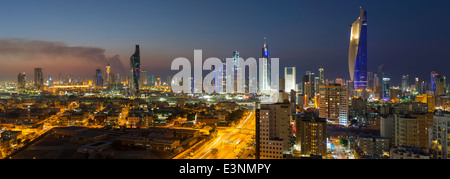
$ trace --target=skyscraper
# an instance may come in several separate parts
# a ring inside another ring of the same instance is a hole
[[[360,16],[351,26],[351,34],[349,56],[349,69],[351,81],[354,81],[354,90],[365,90],[367,87],[367,13],[364,9],[360,8]]]
[[[325,69],[321,68],[319,70],[319,78],[320,82],[319,80],[320,84],[318,85],[325,85],[325,83],[324,70]]]
[[[98,87],[102,87],[103,85],[103,81],[102,76],[101,69],[96,69],[96,81],[95,85]]]
[[[23,73],[19,73],[18,76],[18,88],[25,88],[26,84],[26,76],[24,71]]]
[[[285,92],[290,92],[292,90],[297,91],[296,87],[295,89],[296,83],[296,67],[285,67]]]
[[[383,78],[382,95],[383,93],[382,97],[383,101],[389,101],[390,99],[390,78]]]
[[[44,80],[43,75],[42,68],[35,68],[34,71],[34,84],[35,88],[39,90],[43,88],[44,84]]]
[[[403,75],[402,80],[402,92],[404,92],[408,91],[409,85],[409,75]]]
[[[130,60],[131,74],[131,84],[130,88],[132,96],[134,96],[139,93],[139,82],[141,70],[140,67],[141,66],[140,61],[140,50],[139,45],[136,45],[135,53],[131,56]]]
[[[266,42],[266,38],[264,38],[265,41],[262,50],[262,57],[260,62],[262,66],[262,70],[260,73],[260,82],[259,80],[260,88],[260,92],[265,92],[271,89],[271,73],[270,71],[271,69],[270,52]]]

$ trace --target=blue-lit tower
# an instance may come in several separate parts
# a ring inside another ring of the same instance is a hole
[[[360,16],[351,26],[351,34],[349,56],[349,69],[351,80],[354,81],[354,90],[365,90],[367,87],[367,13],[364,9],[360,8]]]

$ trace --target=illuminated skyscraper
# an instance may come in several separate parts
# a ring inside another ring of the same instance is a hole
[[[390,99],[390,78],[383,78],[382,95],[383,93],[382,98],[383,96],[383,101],[389,101]]]
[[[139,45],[136,45],[135,53],[131,56],[130,60],[131,74],[131,84],[130,88],[132,96],[134,96],[139,93],[139,82],[141,70],[140,67],[141,66],[140,61],[140,50]]]
[[[234,88],[237,92],[238,86],[238,80],[242,80],[240,79],[238,79],[238,75],[237,75],[240,69],[239,66],[239,60],[240,58],[239,51],[234,51],[233,54],[234,70]]]
[[[354,90],[365,90],[367,87],[367,12],[361,8],[360,11],[360,16],[351,26],[351,34],[349,56],[349,69],[351,81],[354,81]]]
[[[320,85],[325,85],[324,70],[325,69],[321,68],[319,70],[319,81],[320,79],[319,84]]]
[[[402,80],[402,92],[404,92],[408,91],[409,85],[409,75],[403,75]]]
[[[269,90],[270,90],[271,78],[271,73],[270,71],[271,69],[270,52],[266,42],[266,38],[264,38],[265,40],[264,45],[262,49],[262,61],[260,61],[261,64],[259,65],[262,65],[262,70],[260,73],[260,79],[259,83],[260,87],[260,92],[265,92]]]
[[[297,91],[296,87],[295,89],[296,83],[296,67],[285,67],[285,92],[290,92],[292,90]]]

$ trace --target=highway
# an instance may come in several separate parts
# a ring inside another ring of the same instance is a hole
[[[255,115],[252,110],[239,124],[234,127],[228,128],[218,128],[218,134],[215,139],[210,140],[210,142],[206,143],[201,149],[195,152],[194,156],[190,157],[193,159],[234,159],[238,158],[241,159],[248,158],[247,156],[252,153],[251,150],[253,147],[253,140],[255,125]]]

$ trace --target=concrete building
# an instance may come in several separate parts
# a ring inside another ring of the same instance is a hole
[[[338,124],[346,126],[348,125],[348,88],[339,84],[331,84],[327,86],[321,85],[319,89],[319,117],[327,119],[330,122],[334,124]]]
[[[411,146],[424,147],[428,147],[429,136],[429,132],[428,130],[432,127],[432,123],[433,119],[432,115],[416,115],[410,116],[402,115],[398,115],[394,120],[394,146]]]
[[[296,125],[296,146],[300,148],[301,154],[304,156],[309,156],[313,155],[318,156],[327,156],[327,123],[326,119],[320,118],[316,115],[310,113],[306,113],[306,114],[300,117],[295,121]]]
[[[261,104],[257,103],[256,108],[256,159],[281,159],[285,158],[285,154],[291,154],[291,141],[290,139],[292,131],[290,124],[290,103]]]
[[[439,110],[439,111],[435,113],[433,123],[433,125],[431,129],[430,137],[429,146],[432,151],[433,158],[438,159],[449,159],[450,157],[450,151],[449,153],[450,147],[449,139],[450,137],[449,133],[450,127],[450,113]]]

